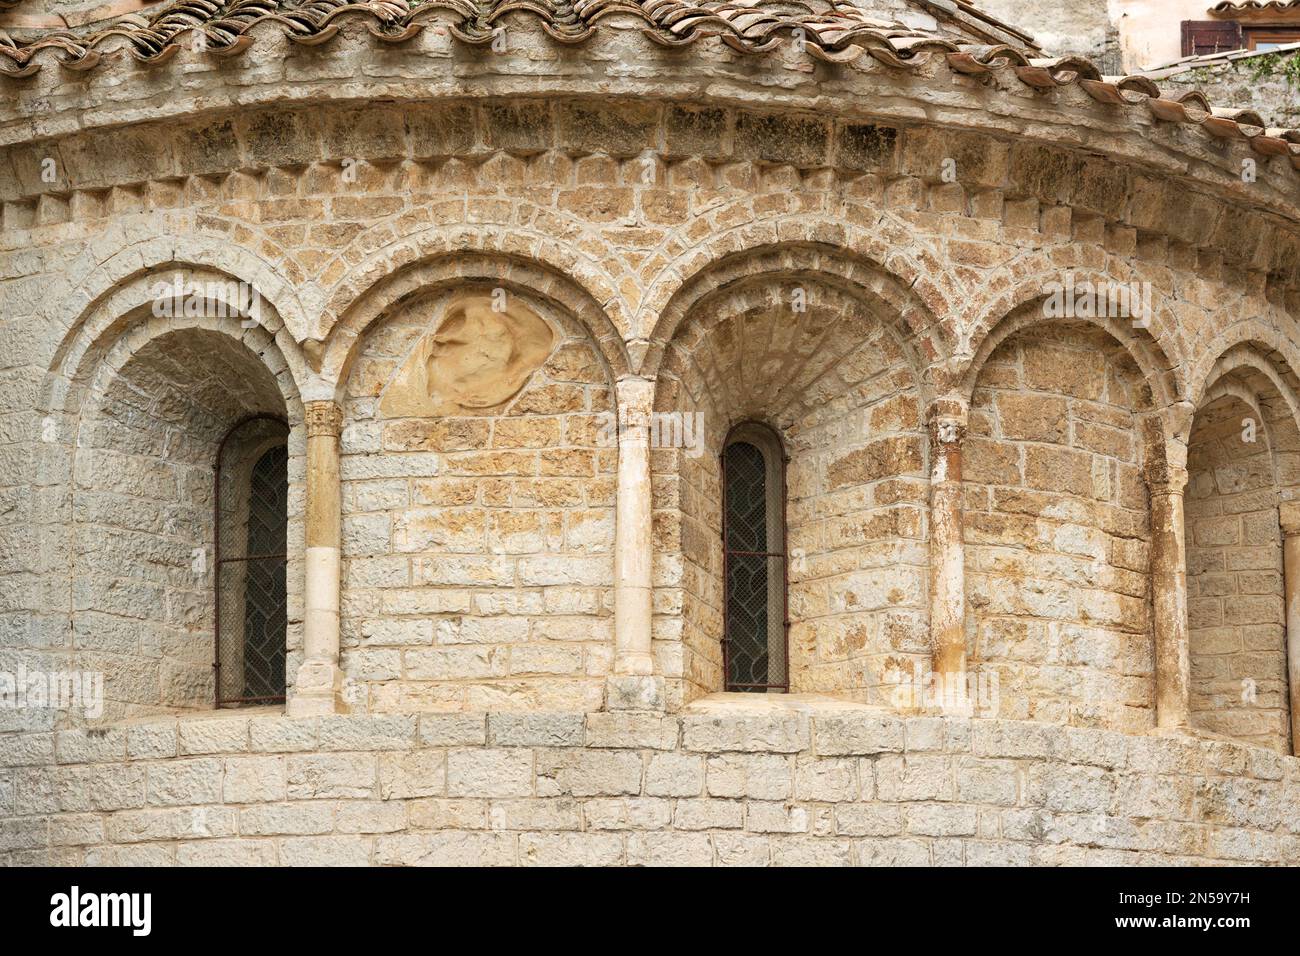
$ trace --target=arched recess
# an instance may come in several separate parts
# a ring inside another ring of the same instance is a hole
[[[908,322],[865,270],[816,249],[769,250],[724,263],[721,269],[686,285],[697,297],[671,305],[651,343],[644,370],[656,376],[655,418],[652,424],[656,606],[654,646],[658,669],[667,678],[670,707],[722,689],[723,572],[719,454],[730,428],[745,420],[764,423],[778,434],[788,454],[787,489],[791,692],[823,692],[863,701],[884,702],[895,679],[925,665],[930,650],[926,606],[928,447],[922,423],[926,399]]]
[[[273,305],[263,299],[258,324],[244,311],[238,279],[201,267],[136,276],[104,295],[72,325],[45,379],[37,453],[38,539],[45,571],[44,613],[66,620],[65,667],[104,674],[105,713],[114,717],[176,709],[207,709],[213,706],[213,476],[217,443],[238,419],[257,413],[273,415],[290,423],[290,554],[301,553],[301,405],[293,367],[303,367]],[[291,557],[288,570],[288,617],[297,620],[302,563]],[[177,278],[186,291],[181,300],[171,300]],[[292,650],[298,634],[291,625],[288,638]],[[267,327],[281,329],[279,342]]]
[[[1127,348],[1149,376],[1156,399],[1165,407],[1183,399],[1188,391],[1186,369],[1178,353],[1184,322],[1166,293],[1152,283],[1137,278],[1126,261],[1112,259],[1103,249],[1072,248],[1069,252],[1035,252],[1016,262],[1016,278],[995,276],[1000,294],[977,309],[972,320],[955,330],[957,343],[954,350],[966,358],[965,375],[968,381],[1000,339],[1014,333],[1015,329],[1046,317],[1043,310],[1050,300],[1058,309],[1067,308],[1070,319],[1099,325]],[[1076,265],[1091,254],[1108,260],[1104,269]],[[1021,324],[1014,327],[1008,324],[1013,318]]]
[[[431,228],[421,217],[427,210],[414,209],[398,223],[381,223],[356,238],[324,272],[344,272],[325,291],[316,334],[327,343],[333,341],[339,328],[355,330],[365,327],[389,303],[406,292],[430,284],[439,270],[449,277],[512,281],[563,301],[589,327],[611,367],[622,375],[627,365],[624,343],[629,314],[620,288],[628,277],[608,275],[603,262],[554,236],[570,234],[575,223],[567,219],[554,224],[555,234],[543,234],[532,225],[491,222],[497,204],[492,200],[471,200],[463,216],[476,223]],[[553,219],[553,211],[523,204],[519,213],[534,223]]]
[[[105,321],[104,316],[122,316],[130,310],[132,299],[144,298],[152,302],[154,286],[160,282],[172,283],[178,274],[183,281],[192,272],[205,273],[205,278],[240,283],[255,291],[262,302],[271,305],[261,316],[261,324],[274,334],[287,329],[288,337],[280,342],[288,361],[295,361],[297,349],[287,344],[303,340],[310,327],[306,309],[296,289],[279,274],[274,265],[228,238],[188,234],[155,236],[123,247],[84,275],[65,294],[51,297],[39,318],[42,323],[64,331],[53,353],[32,358],[51,370],[70,365],[68,356],[97,338],[98,333],[84,329],[86,322]],[[219,299],[229,293],[218,290],[213,282],[214,293]],[[76,276],[75,264],[69,270]]]
[[[1167,312],[1166,304],[1153,298],[1153,317],[1149,323],[1124,316],[1104,314],[1112,311],[1121,313],[1126,306],[1111,306],[1105,291],[1110,281],[1104,274],[1078,272],[1075,279],[1076,288],[1086,281],[1099,290],[1096,302],[1096,315],[1063,320],[1049,318],[1048,305],[1051,294],[1044,291],[1061,282],[1062,270],[1058,268],[1021,283],[1004,295],[962,334],[964,358],[956,367],[960,391],[969,396],[975,390],[977,378],[993,353],[1006,339],[1029,327],[1053,321],[1064,321],[1095,326],[1122,345],[1137,363],[1152,392],[1153,407],[1164,410],[1184,401],[1188,390],[1180,366],[1158,342],[1151,331],[1157,318]]]
[[[381,281],[348,309],[327,340],[322,368],[344,410],[341,467],[343,499],[342,669],[370,711],[446,710],[599,710],[613,653],[614,477],[618,453],[613,394],[616,376],[627,373],[626,355],[602,309],[581,288],[541,264],[487,254],[462,253],[413,265]]]
[[[1248,347],[1253,355],[1267,360],[1267,364],[1285,377],[1292,374],[1291,370],[1300,368],[1300,347],[1283,332],[1295,322],[1290,316],[1279,310],[1270,316],[1262,315],[1247,319],[1236,319],[1234,313],[1218,312],[1211,327],[1219,330],[1216,335],[1202,343],[1191,356],[1186,376],[1189,402],[1194,406],[1199,405],[1207,388],[1222,374],[1222,364],[1226,356],[1243,346]]]
[[[982,338],[962,379],[971,401],[964,447],[967,655],[986,714],[1143,733],[1155,725],[1155,669],[1150,581],[1151,523],[1147,475],[1164,473],[1176,397],[1167,359],[1144,332],[1125,319],[1070,320],[1047,317],[1041,295],[1016,309]]]
[[[878,258],[849,247],[811,241],[760,244],[737,251],[721,237],[698,255],[707,261],[685,279],[662,283],[647,297],[647,307],[662,297],[665,302],[651,325],[639,373],[650,380],[657,375],[668,345],[698,302],[736,283],[759,276],[817,276],[846,289],[852,289],[892,322],[900,335],[928,365],[949,355],[938,315],[947,315],[941,296],[922,297],[915,288],[918,275],[909,275],[915,267],[899,274],[882,265],[889,247],[877,248],[875,243],[867,243]],[[938,302],[938,313],[931,305]]]
[[[1300,436],[1295,375],[1277,352],[1258,342],[1242,342],[1223,353],[1205,375],[1189,437],[1186,504],[1189,631],[1191,662],[1190,712],[1194,726],[1283,752],[1292,751],[1292,691],[1288,674],[1287,583],[1279,505],[1300,499]]]
[[[546,263],[515,256],[465,248],[453,253],[441,253],[428,259],[416,261],[380,279],[344,306],[337,319],[330,319],[320,361],[321,377],[335,386],[338,397],[349,374],[360,340],[370,327],[409,298],[469,284],[524,293],[574,317],[584,327],[613,381],[629,372],[629,363],[625,345],[615,326],[597,300],[587,290]]]

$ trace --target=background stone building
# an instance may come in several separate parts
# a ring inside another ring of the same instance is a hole
[[[1300,445],[1296,406],[1300,264],[1300,132],[1077,59],[1051,60],[1020,30],[967,3],[510,5],[493,3],[194,2],[111,12],[19,0],[0,23],[0,670],[12,679],[0,716],[0,854],[7,863],[968,864],[1300,862],[1300,762],[1296,758]],[[103,676],[102,693],[56,708],[36,703],[44,694]]]
[[[976,6],[991,14],[1012,20],[1030,32],[1040,47],[1054,55],[1078,55],[1094,61],[1102,72],[1119,76],[1141,73],[1161,82],[1170,96],[1201,92],[1212,104],[1255,109],[1268,125],[1294,127],[1300,120],[1300,4],[1294,0],[1244,0],[1240,2],[1204,0],[1085,0],[1069,3],[1034,0],[982,0]]]

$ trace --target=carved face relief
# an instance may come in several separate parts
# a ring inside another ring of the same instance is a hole
[[[549,325],[515,296],[505,296],[503,312],[493,307],[500,302],[484,292],[457,297],[447,307],[438,329],[422,338],[382,396],[380,411],[387,417],[421,417],[458,414],[497,407],[519,393],[533,372],[546,361],[554,345],[555,335]]]

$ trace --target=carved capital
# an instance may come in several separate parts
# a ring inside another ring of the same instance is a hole
[[[312,401],[305,403],[305,421],[308,438],[324,436],[337,438],[341,432],[343,421],[343,415],[342,410],[336,402],[328,400]]]
[[[1279,504],[1279,516],[1282,532],[1285,537],[1293,537],[1300,536],[1300,501],[1284,501]]]
[[[963,400],[955,398],[936,399],[927,409],[926,417],[930,432],[932,446],[940,449],[960,446],[965,436],[969,415],[968,405]]]
[[[1144,478],[1151,494],[1169,494],[1180,495],[1184,493],[1189,478],[1188,469],[1163,462],[1151,462],[1144,471]]]
[[[629,377],[621,379],[616,383],[616,392],[619,420],[621,427],[648,427],[651,422],[654,398],[654,383],[646,379]]]

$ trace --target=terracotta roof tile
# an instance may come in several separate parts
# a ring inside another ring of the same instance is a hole
[[[1244,2],[1228,2],[1224,1],[1216,4],[1211,8],[1211,12],[1222,14],[1236,13],[1237,14],[1256,11],[1273,10],[1278,11],[1300,9],[1300,0],[1257,0],[1244,0]]]

